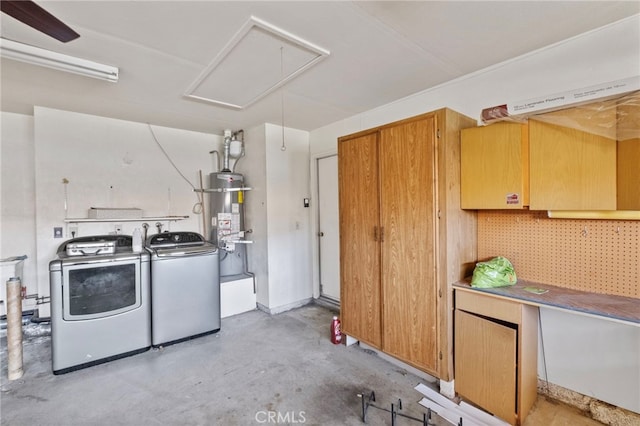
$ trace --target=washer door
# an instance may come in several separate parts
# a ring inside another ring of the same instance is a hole
[[[63,302],[63,319],[68,321],[94,319],[120,314],[141,307],[141,295],[140,264],[139,259],[127,260],[66,265],[62,266],[63,276],[62,296]]]

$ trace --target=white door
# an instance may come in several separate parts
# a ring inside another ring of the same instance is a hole
[[[319,199],[318,203],[319,225],[319,247],[320,281],[320,295],[338,301],[340,297],[339,247],[339,222],[338,199],[338,170],[337,155],[317,159],[318,181],[318,191]]]

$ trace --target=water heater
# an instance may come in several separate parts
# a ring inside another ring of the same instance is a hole
[[[210,240],[220,248],[220,277],[246,274],[247,269],[246,264],[246,244],[250,242],[245,239],[244,197],[246,189],[245,188],[243,175],[222,170],[223,171],[210,174],[210,192],[211,231]]]

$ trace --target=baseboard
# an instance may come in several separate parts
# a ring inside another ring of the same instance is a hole
[[[307,305],[313,302],[314,298],[308,298],[302,300],[272,308],[267,307],[257,302],[258,309],[267,313],[274,315],[288,311],[294,309]]]
[[[432,376],[427,373],[420,370],[397,359],[377,349],[360,341],[359,346],[363,349],[374,352],[381,358],[421,378],[427,381],[427,382],[434,383],[438,382],[438,379]]]
[[[326,308],[338,314],[340,310],[340,306],[339,302],[333,299],[328,298],[321,296],[319,298],[315,299],[314,298],[314,303],[318,305]]]

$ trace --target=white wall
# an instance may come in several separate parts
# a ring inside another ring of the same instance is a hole
[[[266,171],[266,139],[264,124],[253,128],[244,130],[246,156],[240,160],[235,171],[244,175],[245,185],[254,189],[245,194],[245,227],[253,232],[247,235],[247,240],[252,240],[253,244],[247,246],[248,270],[254,274],[256,286],[256,302],[263,307],[269,307],[269,284],[267,230],[267,189],[266,182],[267,178]]]
[[[69,236],[65,217],[86,218],[89,207],[137,207],[143,209],[145,216],[186,215],[188,220],[176,222],[163,221],[164,229],[202,232],[203,226],[201,216],[192,212],[192,207],[198,202],[196,193],[178,174],[160,150],[146,124],[123,121],[39,107],[35,107],[33,117],[22,116],[3,113],[3,129],[15,129],[6,138],[3,130],[3,206],[8,206],[13,200],[24,205],[13,212],[3,208],[2,217],[2,252],[30,250],[28,265],[34,265],[35,275],[25,277],[35,292],[42,296],[49,296],[48,264],[55,256],[57,247]],[[220,146],[220,136],[168,128],[153,127],[159,141],[176,165],[195,187],[199,186],[199,169],[205,176],[212,170],[212,162],[207,152]],[[114,223],[78,224],[78,236],[113,233]],[[142,222],[122,222],[123,233],[131,234]],[[18,231],[25,234],[25,241],[32,241],[32,248],[16,245]],[[18,175],[12,175],[4,164],[25,164]],[[59,226],[65,229],[64,238],[53,238],[53,228]],[[42,305],[40,315],[49,316],[48,305]],[[155,233],[155,220],[149,232]],[[65,213],[65,197],[68,207]],[[70,182],[63,184],[64,177]]]
[[[538,366],[539,377],[575,391],[640,413],[640,327],[613,322],[585,316],[578,317],[574,314],[556,310],[542,308],[540,312],[541,335],[544,340],[540,342]]]
[[[35,200],[34,152],[33,117],[17,114],[3,112],[0,121],[1,132],[0,147],[1,172],[0,177],[1,190],[0,201],[0,259],[22,255],[27,255],[27,259],[22,265],[22,273],[16,272],[21,276],[23,286],[27,286],[27,294],[33,294],[37,293],[36,270]],[[8,278],[13,275],[13,267],[2,267],[0,280],[0,300],[4,300],[6,294],[5,285]],[[35,302],[34,298],[23,302],[24,309],[33,309]],[[5,308],[4,304],[0,310],[0,314],[5,314]]]
[[[616,23],[506,62],[463,77],[435,88],[420,92],[377,108],[331,124],[310,132],[311,154],[336,150],[336,137],[444,107],[450,108],[473,118],[479,119],[481,110],[488,107],[562,92],[635,76],[640,73],[640,15]]]
[[[303,206],[303,199],[310,197],[309,162],[309,132],[286,128],[284,134],[286,150],[282,152],[282,127],[266,123],[267,193],[269,273],[269,297],[271,310],[281,310],[305,303],[312,298],[311,255],[309,236],[310,220],[311,216],[310,209]]]
[[[191,211],[198,199],[192,188],[171,165],[155,141],[147,124],[111,119],[35,106],[33,117],[3,113],[2,174],[2,252],[5,257],[23,253],[29,256],[24,277],[31,293],[49,296],[48,264],[55,257],[58,246],[71,236],[69,231],[77,225],[78,236],[114,233],[115,223],[65,223],[64,218],[86,218],[89,207],[139,207],[146,216],[189,216],[187,220],[172,222],[163,220],[164,230],[189,230],[206,234],[201,216]],[[308,132],[286,129],[286,151],[281,151],[281,127],[268,124],[245,130],[246,156],[239,161],[236,171],[245,174],[247,184],[255,189],[246,193],[247,227],[254,230],[248,237],[255,242],[248,247],[249,269],[256,273],[257,301],[270,312],[279,312],[308,302],[312,297],[311,259],[309,237],[310,209],[303,208],[303,198],[309,197],[309,153]],[[204,187],[208,187],[208,175],[213,169],[213,160],[208,151],[216,149],[222,152],[222,136],[152,126],[158,141],[178,168],[194,186],[199,187],[199,170],[203,175]],[[140,222],[121,222],[123,234],[131,234]],[[53,227],[63,227],[64,238],[53,238]],[[49,305],[41,305],[41,317],[49,316]],[[150,233],[156,233],[155,220],[150,222]]]
[[[337,152],[336,139],[340,136],[440,108],[447,107],[478,119],[483,108],[581,88],[636,76],[640,73],[640,16],[635,16],[611,25],[476,73],[438,87],[408,97],[310,132],[310,149],[312,157],[320,153]],[[640,329],[598,320],[589,320],[577,315],[551,315],[543,309],[542,318],[545,325],[543,332],[550,382],[640,413],[640,383],[637,372],[640,368]],[[606,333],[584,333],[573,337],[570,345],[555,337],[553,330],[585,329],[595,321],[598,329],[608,329]],[[620,363],[602,363],[599,355],[591,357],[594,348],[615,348],[623,352],[615,358]],[[620,345],[619,338],[630,339]],[[629,375],[619,374],[625,368]],[[541,369],[538,376],[546,377]]]
[[[248,247],[249,269],[256,274],[257,292],[257,301],[262,308],[272,313],[276,313],[307,303],[313,296],[311,269],[310,222],[310,208],[303,208],[303,199],[309,197],[309,137],[307,132],[285,127],[285,142],[286,150],[282,150],[282,126],[265,124],[249,130],[245,135],[247,156],[238,166],[237,171],[244,174],[249,186],[255,188],[247,194],[247,226],[254,230],[250,238],[256,242]]]

